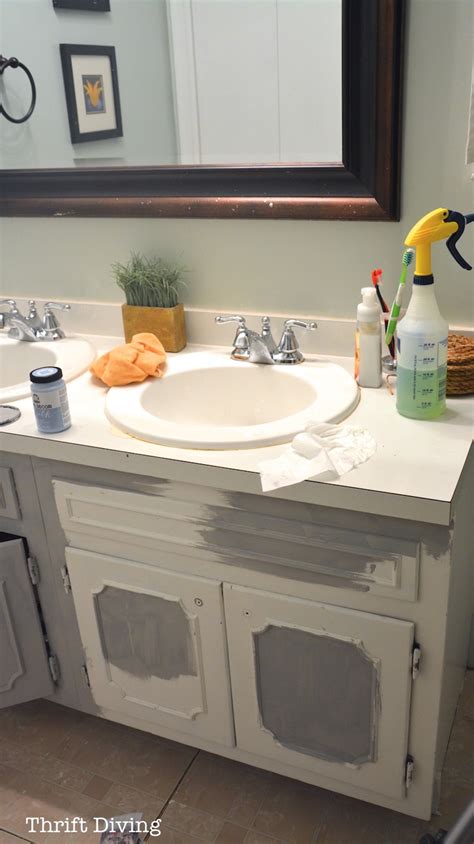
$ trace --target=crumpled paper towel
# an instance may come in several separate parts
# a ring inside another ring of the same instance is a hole
[[[369,459],[376,452],[376,441],[366,429],[314,421],[310,421],[303,432],[296,435],[287,451],[279,457],[262,463],[258,466],[261,477],[262,490],[266,492],[316,477],[321,480],[333,480],[343,475],[359,464]]]

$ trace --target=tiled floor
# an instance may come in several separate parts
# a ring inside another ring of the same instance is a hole
[[[162,816],[162,836],[148,839],[169,844],[194,844],[198,841],[217,844],[411,844],[417,844],[424,831],[449,827],[474,795],[474,671],[468,672],[446,759],[440,816],[426,823],[378,807],[262,771],[77,712],[43,700],[0,711],[0,844],[19,844],[23,841],[52,844],[99,843],[92,819],[140,811],[148,822]],[[24,819],[28,816],[59,820],[76,816],[84,818],[89,827],[89,833],[29,833]]]

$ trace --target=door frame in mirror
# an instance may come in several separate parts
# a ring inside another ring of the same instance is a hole
[[[342,0],[343,162],[293,166],[187,166],[1,170],[0,214],[7,216],[230,218],[277,219],[399,220],[400,211],[401,126],[404,30],[406,0]]]

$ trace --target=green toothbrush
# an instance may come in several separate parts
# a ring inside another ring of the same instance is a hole
[[[412,261],[414,256],[414,249],[406,249],[403,255],[402,262],[402,269],[400,277],[399,285],[396,296],[391,309],[390,316],[385,336],[385,341],[388,346],[390,343],[396,330],[397,322],[400,312],[403,298],[403,294],[406,281],[407,268]]]

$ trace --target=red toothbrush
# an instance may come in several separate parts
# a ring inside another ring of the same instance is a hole
[[[382,269],[378,268],[373,270],[371,274],[372,282],[376,290],[376,293],[383,312],[388,314],[390,310],[385,301],[380,291],[379,284],[382,280]],[[388,345],[392,358],[395,359],[395,347],[394,340],[393,337]],[[385,319],[385,333],[387,329],[388,323]]]

